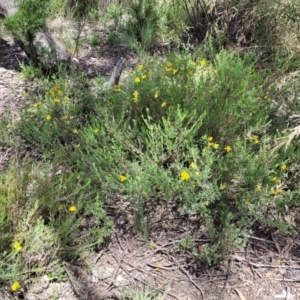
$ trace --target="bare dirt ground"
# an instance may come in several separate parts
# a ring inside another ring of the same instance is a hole
[[[135,233],[132,227],[132,220],[127,220],[122,214],[116,215],[113,207],[110,213],[117,227],[109,242],[98,252],[90,252],[73,264],[64,263],[62,267],[66,274],[66,280],[50,280],[46,275],[26,284],[22,293],[25,300],[43,300],[52,299],[67,300],[84,299],[88,300],[113,299],[137,299],[194,300],[198,299],[209,300],[217,299],[236,300],[269,300],[276,299],[295,300],[300,299],[300,236],[287,237],[269,233],[257,233],[250,237],[246,247],[233,252],[221,265],[218,269],[208,268],[202,265],[200,260],[188,251],[178,251],[179,241],[189,235],[193,237],[195,247],[200,251],[204,244],[209,242],[198,218],[179,215],[171,206],[162,214],[159,207],[152,214],[150,236],[146,241]],[[24,93],[35,88],[34,83],[26,82],[20,79],[19,62],[26,62],[26,56],[9,36],[0,45],[0,121],[19,118],[21,110],[26,100]],[[96,74],[109,76],[120,54],[112,54],[105,43],[97,47],[85,46],[75,60],[82,68]],[[15,154],[15,149],[2,145],[0,136],[0,171],[4,169]],[[137,64],[138,58],[129,53],[126,57],[128,62],[126,71]],[[9,293],[5,293],[6,288],[0,289],[0,299],[22,299],[20,298],[10,298]],[[137,297],[139,292],[149,297]]]

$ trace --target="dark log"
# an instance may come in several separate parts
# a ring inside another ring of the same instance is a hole
[[[16,41],[35,65],[39,65],[47,72],[53,72],[57,67],[59,63],[70,63],[70,57],[68,53],[63,49],[59,47],[52,37],[50,33],[45,29],[45,30],[35,33],[30,40],[25,40],[29,36],[20,38]],[[0,17],[5,18],[9,17],[15,14],[18,9],[16,1],[12,0],[0,0]]]

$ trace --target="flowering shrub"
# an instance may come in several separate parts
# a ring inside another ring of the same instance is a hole
[[[146,238],[150,231],[144,209],[149,204],[174,202],[182,213],[199,214],[204,220],[213,243],[206,246],[203,257],[210,264],[215,263],[233,248],[243,243],[254,222],[273,224],[274,220],[267,214],[272,207],[278,212],[284,202],[292,204],[291,192],[287,190],[289,180],[286,170],[294,163],[279,151],[273,150],[276,138],[272,133],[276,131],[270,121],[275,107],[270,93],[262,88],[262,80],[254,68],[255,59],[247,55],[242,59],[222,51],[211,62],[200,56],[173,54],[165,60],[146,60],[133,70],[125,83],[95,97],[85,91],[81,84],[71,86],[60,80],[52,82],[44,95],[35,101],[25,116],[28,123],[21,122],[22,135],[39,149],[49,149],[57,144],[62,157],[67,157],[68,166],[83,174],[87,174],[91,181],[109,199],[114,194],[131,202],[136,215],[135,226]],[[71,202],[65,207],[60,207],[59,211],[67,211],[70,217],[80,214],[80,204]],[[290,227],[278,218],[276,226],[287,231]],[[84,80],[76,80],[84,84]]]

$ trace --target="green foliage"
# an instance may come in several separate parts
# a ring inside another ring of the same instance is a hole
[[[66,78],[52,78],[52,80],[45,80],[44,91],[42,94],[36,96],[32,95],[35,103],[30,103],[26,111],[22,116],[23,121],[19,125],[20,135],[30,142],[36,149],[45,150],[53,149],[53,144],[58,147],[67,145],[73,148],[78,144],[78,133],[79,129],[87,120],[93,109],[94,98],[86,85],[86,78],[78,74],[74,76],[74,80],[70,85]],[[73,90],[73,86],[79,86],[79,88]],[[41,133],[41,126],[43,129]]]
[[[67,171],[60,172],[58,168],[44,164],[36,165],[29,163],[22,166],[22,172],[19,164],[0,177],[0,203],[1,207],[0,220],[0,231],[1,241],[0,245],[1,261],[0,282],[25,280],[33,272],[37,274],[43,273],[61,260],[71,260],[87,249],[102,244],[111,231],[112,225],[106,216],[101,195],[97,191],[92,192],[90,188],[90,180],[82,179],[80,175]]]
[[[27,65],[26,65],[23,63],[21,63],[20,66],[21,71],[20,76],[24,79],[29,81],[42,76],[43,74],[43,73],[40,67],[37,67],[31,64]]]
[[[82,174],[87,174],[108,200],[113,194],[130,202],[132,207],[129,213],[134,215],[132,220],[137,231],[147,238],[151,230],[148,207],[164,203],[176,202],[181,213],[200,214],[208,229],[211,245],[207,245],[201,256],[208,264],[216,264],[234,248],[243,244],[248,233],[255,222],[274,225],[286,231],[291,229],[280,218],[275,222],[268,214],[271,208],[280,211],[284,202],[297,193],[283,191],[289,182],[282,165],[295,163],[296,157],[291,158],[279,150],[272,150],[276,144],[277,133],[271,119],[277,106],[271,101],[271,93],[263,88],[263,81],[255,69],[255,58],[249,54],[241,58],[222,50],[212,61],[182,53],[173,54],[166,60],[151,59],[140,65],[132,72],[124,86],[115,86],[113,90],[103,91],[96,96],[89,93],[82,87],[86,85],[84,78],[78,79],[72,87],[61,80],[51,82],[45,95],[41,95],[39,106],[28,109],[20,126],[23,137],[41,150],[58,149],[64,157],[68,153],[68,164]],[[291,208],[298,201],[290,201]],[[45,119],[49,113],[51,120]]]
[[[40,31],[44,30],[46,26],[46,20],[48,16],[49,12],[49,1],[43,0],[39,1],[33,0],[18,0],[17,2],[18,8],[17,12],[3,21],[6,27],[13,35],[16,40],[23,44],[25,48],[27,53],[32,57],[34,64],[37,65],[37,55],[35,51],[34,42],[34,38],[36,34]]]
[[[128,45],[136,50],[140,49],[145,50],[150,47],[155,40],[158,30],[158,26],[159,14],[156,8],[158,4],[157,0],[130,0],[128,6],[128,10],[129,18],[124,27],[123,31]]]

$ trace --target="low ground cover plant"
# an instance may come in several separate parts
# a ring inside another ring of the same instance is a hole
[[[207,39],[202,47],[195,51],[170,51],[165,57],[145,56],[122,83],[107,91],[102,85],[104,80],[90,80],[87,75],[74,69],[70,71],[60,69],[56,75],[40,79],[38,94],[26,93],[27,104],[19,122],[0,124],[0,132],[4,138],[0,143],[6,147],[15,143],[34,152],[36,160],[15,160],[6,171],[0,173],[0,283],[10,287],[10,293],[21,291],[27,279],[40,274],[61,274],[59,266],[62,261],[73,261],[85,251],[102,248],[114,227],[105,210],[105,205],[114,205],[125,214],[137,232],[145,239],[149,237],[156,207],[172,204],[181,215],[197,215],[201,220],[201,227],[195,229],[195,235],[203,235],[211,241],[193,253],[207,265],[216,265],[238,246],[245,245],[250,234],[259,226],[290,234],[298,231],[296,223],[286,221],[285,216],[299,208],[299,132],[299,78],[296,59],[283,60],[289,55],[285,52],[272,60],[272,71],[262,70],[261,61],[254,51],[244,51],[240,54],[222,48],[212,49],[212,40]],[[154,42],[150,35],[175,24],[176,17],[189,12],[190,6],[176,10],[170,9],[165,21],[157,10],[146,1],[129,1],[131,10],[135,17],[123,28],[134,40],[136,50],[147,49]],[[293,26],[293,15],[283,12],[287,26]],[[193,247],[191,241],[186,240],[179,245],[182,250]],[[112,13],[117,19],[124,8],[117,6],[118,11]],[[7,23],[13,30],[18,28],[11,18]],[[36,22],[36,31],[42,25]],[[129,206],[121,207],[124,200]],[[94,10],[96,2],[91,1]]]
[[[207,234],[213,241],[200,256],[210,264],[216,263],[237,245],[244,243],[255,222],[292,231],[291,226],[272,216],[281,213],[284,202],[287,207],[296,203],[292,199],[295,192],[288,189],[288,183],[291,179],[287,171],[295,165],[295,159],[288,156],[283,148],[274,149],[277,140],[280,136],[277,132],[272,117],[278,107],[272,100],[270,92],[264,88],[264,81],[255,69],[256,58],[249,54],[242,58],[231,54],[224,50],[217,54],[213,62],[196,54],[174,53],[166,59],[147,59],[133,70],[124,85],[92,95],[86,87],[86,81],[77,79],[71,88],[63,76],[46,83],[45,93],[38,96],[24,114],[24,118],[20,124],[20,133],[36,150],[60,155],[71,169],[88,177],[91,183],[89,188],[101,191],[107,200],[117,196],[130,202],[135,216],[133,223],[145,238],[150,234],[150,221],[146,211],[148,205],[175,202],[182,214],[200,214],[209,230]],[[269,215],[270,208],[277,212]],[[39,134],[32,128],[38,128]]]

